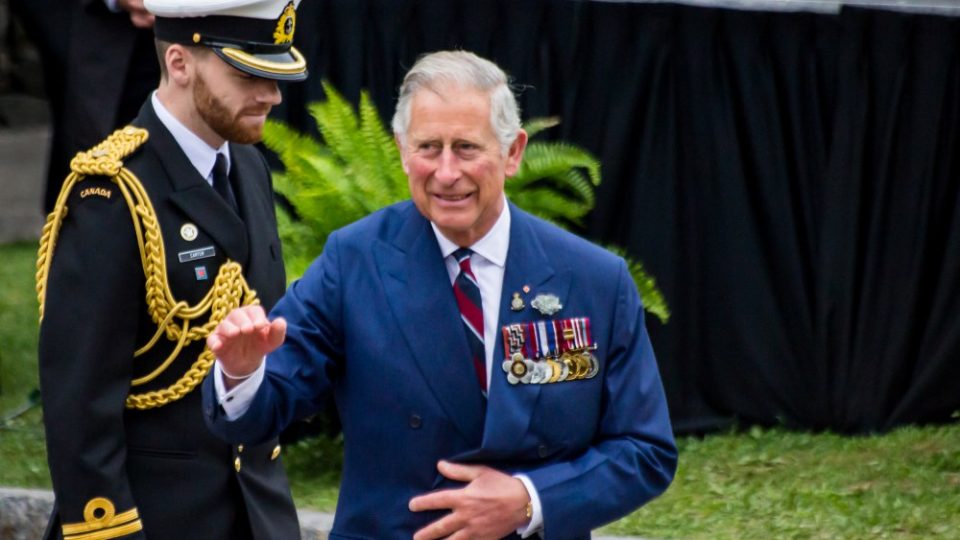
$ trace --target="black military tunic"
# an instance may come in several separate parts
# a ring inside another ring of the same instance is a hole
[[[231,446],[210,435],[202,418],[199,386],[162,406],[140,410],[125,407],[128,395],[179,387],[175,383],[190,369],[204,348],[203,338],[186,345],[158,377],[133,387],[132,382],[154,373],[176,348],[165,331],[150,350],[135,358],[135,352],[153,338],[159,325],[148,314],[145,271],[137,231],[121,187],[108,178],[88,176],[72,188],[48,275],[39,348],[41,387],[50,468],[57,502],[46,538],[92,534],[84,538],[219,539],[299,539],[299,527],[276,440],[254,447]],[[179,309],[199,303],[212,287],[220,266],[229,259],[240,263],[247,282],[267,310],[284,294],[285,282],[268,168],[261,154],[250,146],[231,144],[231,184],[240,209],[238,216],[199,174],[156,115],[149,99],[133,124],[149,131],[149,140],[124,159],[124,166],[139,178],[155,210],[165,252],[166,277],[173,300],[185,302]],[[209,320],[209,312],[190,324],[198,326]]]

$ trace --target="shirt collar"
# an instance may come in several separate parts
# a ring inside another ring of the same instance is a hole
[[[169,111],[161,102],[155,90],[151,97],[151,102],[158,118],[171,134],[182,149],[193,167],[209,182],[212,178],[212,172],[216,159],[217,154],[223,154],[226,159],[228,173],[231,165],[228,142],[224,142],[219,148],[215,149],[211,147],[176,118]]]
[[[469,247],[472,251],[498,267],[504,267],[509,244],[509,238],[511,217],[508,203],[504,194],[504,201],[503,210],[494,225],[486,235]],[[444,236],[436,225],[430,222],[444,258],[449,256],[460,247]]]

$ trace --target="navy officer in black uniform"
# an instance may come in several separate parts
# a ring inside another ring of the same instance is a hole
[[[156,17],[154,29],[162,76],[158,89],[147,99],[135,121],[92,149],[77,155],[43,233],[37,264],[41,323],[39,350],[41,386],[49,462],[57,502],[45,538],[97,540],[117,538],[185,539],[299,539],[299,527],[276,439],[254,446],[226,445],[208,432],[201,414],[199,385],[213,362],[204,339],[232,307],[257,303],[269,309],[284,292],[285,282],[269,170],[263,156],[249,144],[260,140],[266,114],[281,101],[277,80],[296,81],[306,78],[305,60],[292,45],[296,24],[296,0],[146,0],[145,5]]]

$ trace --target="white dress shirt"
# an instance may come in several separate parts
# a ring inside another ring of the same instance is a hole
[[[509,246],[511,221],[509,207],[504,196],[504,208],[494,225],[486,235],[469,247],[473,252],[471,259],[471,268],[477,280],[480,290],[484,320],[485,358],[489,399],[497,399],[489,393],[494,352],[498,333],[498,320],[506,258]],[[226,391],[221,375],[222,369],[218,359],[214,368],[214,381],[218,399],[228,419],[232,420],[245,413],[264,377],[265,362],[230,391]],[[527,475],[517,474],[517,478],[524,484],[532,503],[532,517],[528,526],[516,532],[526,538],[539,531],[543,523],[542,509],[537,490]],[[452,287],[460,268],[453,254],[460,246],[445,237],[437,226],[430,222],[441,250]]]
[[[209,145],[172,115],[161,102],[155,90],[151,97],[151,103],[158,118],[171,134],[181,148],[192,165],[211,186],[213,182],[213,170],[217,155],[221,154],[225,156],[228,174],[231,166],[228,142],[224,142],[219,148],[214,148]]]

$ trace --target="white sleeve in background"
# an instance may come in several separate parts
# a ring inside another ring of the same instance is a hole
[[[534,534],[542,530],[543,521],[542,508],[538,493],[531,480],[526,475],[520,474],[513,476],[520,480],[524,485],[528,492],[532,506],[532,516],[528,525],[523,529],[518,529],[516,532],[523,538],[527,538]]]
[[[240,417],[248,410],[253,398],[265,376],[265,359],[261,363],[258,369],[230,390],[226,390],[223,380],[223,372],[219,358],[214,365],[213,374],[217,399],[226,414],[227,419],[231,421]]]

